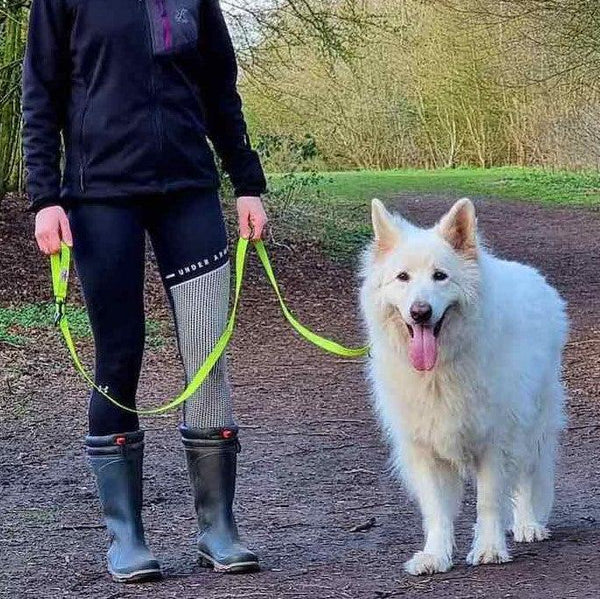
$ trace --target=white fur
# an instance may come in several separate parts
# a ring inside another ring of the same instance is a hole
[[[505,527],[510,526],[517,542],[548,539],[547,523],[553,500],[555,449],[563,421],[564,390],[561,381],[561,357],[568,330],[564,301],[534,268],[493,257],[478,241],[473,207],[469,200],[460,200],[435,228],[424,230],[388,213],[378,201],[373,202],[373,218],[376,238],[364,257],[361,303],[372,346],[370,372],[378,414],[392,444],[395,467],[421,507],[426,546],[404,565],[410,574],[428,574],[450,570],[454,545],[454,521],[461,506],[464,478],[474,474],[477,490],[477,519],[472,547],[466,561],[472,565],[510,561],[505,540]],[[438,359],[433,371],[415,371],[408,358],[410,306],[413,301],[426,301],[432,305],[434,323],[451,306],[440,330]],[[450,276],[446,281],[434,281],[431,274],[438,268]],[[409,272],[410,282],[397,280],[400,271]],[[469,254],[469,235],[473,245]],[[507,520],[512,507],[512,521]]]

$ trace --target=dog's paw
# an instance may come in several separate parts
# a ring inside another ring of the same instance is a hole
[[[520,543],[528,543],[550,539],[551,534],[547,527],[537,523],[530,523],[528,524],[523,524],[515,525],[512,530],[515,542]]]
[[[449,556],[437,555],[421,551],[414,554],[414,555],[410,560],[405,563],[404,568],[406,572],[412,575],[425,575],[437,573],[446,572],[452,568],[452,561]]]
[[[492,544],[490,545],[478,545],[474,546],[467,556],[466,560],[467,564],[475,566],[485,564],[498,564],[510,562],[512,559],[505,547],[499,547]]]

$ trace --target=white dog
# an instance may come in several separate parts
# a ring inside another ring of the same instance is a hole
[[[477,490],[477,519],[472,547],[466,561],[472,565],[509,562],[504,530],[510,527],[517,543],[548,539],[547,523],[553,500],[555,449],[563,423],[564,390],[561,381],[561,357],[568,329],[563,300],[532,267],[498,259],[483,248],[478,239],[475,211],[470,199],[458,201],[433,229],[421,229],[387,212],[379,200],[373,200],[372,215],[375,238],[364,259],[361,301],[372,345],[370,372],[378,413],[392,443],[395,465],[421,508],[426,546],[404,565],[407,572],[417,575],[450,570],[454,543],[454,521],[460,509],[464,477],[475,474]]]

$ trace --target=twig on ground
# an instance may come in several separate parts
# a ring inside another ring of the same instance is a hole
[[[23,346],[10,341],[5,339],[0,339],[0,343],[2,343],[18,349],[23,347]]]
[[[573,426],[567,427],[567,430],[580,430],[590,428],[600,428],[600,423],[594,423],[587,425],[583,425]]]
[[[360,468],[355,469],[342,471],[347,474],[359,474],[357,473],[374,475],[378,474],[374,471],[366,469]]]
[[[284,436],[291,436],[300,435],[305,437],[320,436],[331,436],[331,433],[327,432],[316,432],[294,431],[275,431],[265,430],[258,434],[270,435],[273,436],[277,435]]]
[[[275,527],[277,530],[284,529],[299,527],[308,526],[308,524],[304,522],[295,522],[297,523],[292,523],[284,524],[276,526]]]
[[[333,514],[341,514],[345,513],[349,511],[364,510],[375,508],[384,507],[391,507],[395,504],[389,503],[375,503],[373,504],[364,505],[349,507],[345,508],[341,510],[335,510],[328,513]]]
[[[308,422],[308,425],[325,424],[334,424],[338,423],[347,424],[360,424],[362,425],[366,424],[366,420],[354,419],[329,419],[325,420],[314,421]]]
[[[351,533],[365,532],[375,527],[376,525],[376,517],[372,517],[366,522],[352,527],[347,531]]]
[[[335,451],[344,449],[349,448],[359,448],[354,444],[343,444],[343,445],[323,447],[322,448],[301,450],[289,453],[284,455],[285,458],[294,457],[298,455],[304,455],[313,453],[317,453],[331,451]],[[361,447],[361,449],[366,449],[370,447]]]
[[[101,524],[84,524],[80,525],[65,525],[61,526],[56,530],[90,530],[103,529],[106,527]]]
[[[571,347],[578,347],[584,345],[592,344],[596,344],[599,343],[599,339],[588,339],[586,340],[576,341],[570,342],[566,344],[566,347],[570,348]]]
[[[333,361],[334,364],[364,364],[366,360],[362,359],[338,359]]]

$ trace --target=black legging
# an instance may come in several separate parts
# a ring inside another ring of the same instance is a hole
[[[198,191],[154,197],[130,198],[127,202],[77,205],[68,210],[74,241],[74,257],[78,275],[81,281],[96,345],[96,383],[126,406],[135,407],[135,399],[144,346],[145,330],[144,301],[145,231],[149,234],[160,271],[174,313],[180,351],[188,380],[193,375],[220,335],[226,320],[229,291],[229,267],[226,232],[218,194],[213,191]],[[224,362],[220,362],[204,385],[186,404],[184,415],[187,425],[198,428],[232,425],[231,403]],[[138,430],[138,416],[117,407],[94,390],[89,405],[89,427],[91,435],[107,435]]]

